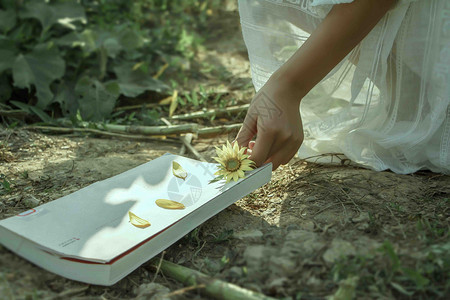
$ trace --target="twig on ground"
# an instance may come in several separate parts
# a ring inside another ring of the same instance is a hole
[[[400,222],[399,220],[394,214],[388,205],[386,205],[384,206],[388,209],[392,216],[397,222],[401,232],[402,232],[403,237],[406,239],[406,235],[404,231],[403,227]]]
[[[161,267],[162,262],[165,254],[165,251],[163,251],[160,258],[160,261],[157,267],[154,277],[152,281],[152,284],[156,279],[158,274]]]
[[[227,108],[212,109],[183,114],[177,115],[173,115],[170,119],[177,120],[185,120],[197,118],[208,118],[212,116],[216,116],[223,115],[228,113],[232,113],[245,111],[249,109],[250,104],[246,104],[244,105],[235,106],[225,107]]]
[[[201,285],[196,285],[190,286],[176,290],[172,292],[165,295],[165,297],[170,298],[173,296],[180,295],[185,293],[191,290],[204,288],[207,286],[204,284],[199,284]]]
[[[88,133],[107,136],[116,137],[126,139],[149,140],[153,141],[158,140],[168,140],[166,136],[151,136],[122,134],[90,128],[73,128],[61,127],[43,126],[39,126],[34,125],[28,126],[22,128],[29,130],[50,131],[64,133],[73,133],[75,132]],[[170,141],[174,141],[171,138]]]
[[[201,161],[207,162],[206,161],[206,159],[193,147],[191,143],[193,138],[193,134],[191,133],[189,133],[185,135],[187,136],[181,136],[179,137],[180,141],[182,141],[183,144],[181,149],[180,151],[180,155],[183,154],[186,149],[187,148],[195,157]],[[163,118],[161,118],[161,121],[165,123],[168,126],[172,126],[172,125],[167,119]]]
[[[201,161],[206,162],[206,159],[194,148],[190,142],[192,139],[192,134],[190,134],[191,136],[190,140],[186,137],[188,136],[180,136],[180,140],[182,141],[184,146],[194,155],[197,156],[195,157]]]
[[[206,288],[201,289],[200,292],[217,299],[239,300],[244,299],[272,300],[275,299],[264,295],[238,286],[221,280],[212,278],[198,271],[163,260],[162,261],[160,269],[163,274],[172,278],[186,285],[193,286],[198,286],[203,284]],[[158,259],[153,259],[151,262],[155,268],[158,263]]]
[[[185,137],[185,141],[190,144],[192,142],[193,134],[191,133],[187,133]],[[186,146],[184,142],[183,141],[183,145],[182,145],[180,150],[179,155],[183,155],[186,151]]]
[[[144,136],[151,136],[154,138],[166,139],[168,135],[179,135],[187,133],[197,134],[201,138],[215,136],[237,130],[242,126],[242,123],[210,127],[207,127],[199,129],[197,124],[186,124],[162,126],[138,126],[128,125],[106,124],[82,122],[79,123],[80,127],[71,127],[73,126],[71,122],[67,120],[63,120],[58,123],[64,127],[46,126],[32,125],[24,127],[25,129],[34,130],[45,130],[65,133],[84,132],[102,135],[118,137],[130,139],[147,139],[149,138]],[[198,156],[198,152],[193,154]],[[189,149],[189,145],[185,147]]]
[[[72,289],[65,290],[57,295],[52,299],[62,299],[66,298],[73,297],[85,291],[89,288],[89,285],[84,285],[84,286],[72,288]]]

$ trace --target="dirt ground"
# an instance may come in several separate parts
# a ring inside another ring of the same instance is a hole
[[[333,166],[303,161],[296,158],[273,173],[272,181],[212,218],[170,247],[164,253],[165,259],[248,289],[281,299],[322,299],[335,295],[335,299],[347,299],[341,292],[355,290],[357,299],[443,299],[449,296],[449,278],[450,242],[448,234],[449,222],[450,177],[425,171],[410,175],[398,175],[391,172],[377,172],[352,166],[336,157],[337,164]],[[182,144],[173,140],[135,141],[101,138],[79,135],[53,135],[17,129],[13,130],[1,128],[0,172],[10,184],[9,188],[4,185],[0,185],[0,220],[9,217],[42,203],[54,200],[95,182],[115,175],[153,159],[167,152],[178,154]],[[201,289],[182,290],[184,286],[161,273],[155,274],[155,268],[146,263],[112,287],[93,286],[68,280],[37,267],[0,246],[0,299],[209,299],[201,294]],[[230,93],[245,86],[246,90],[239,95],[244,98],[249,92],[249,68],[239,31],[237,13],[233,10],[223,21],[230,22],[229,28],[234,34],[223,40],[220,35],[199,56],[202,61],[220,65],[232,79],[220,88],[228,89]],[[209,139],[194,140],[193,145],[208,160],[214,153],[214,146],[226,142],[227,135]],[[216,78],[204,78],[210,86],[218,85],[220,80]]]

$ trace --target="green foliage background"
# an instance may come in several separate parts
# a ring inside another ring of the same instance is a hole
[[[79,114],[83,120],[98,121],[109,117],[120,96],[125,97],[136,97],[148,91],[166,92],[170,89],[166,84],[152,77],[159,68],[174,57],[192,58],[201,39],[195,32],[198,26],[204,25],[211,8],[218,5],[217,1],[197,1],[141,0],[137,1],[117,0],[0,0],[0,102],[4,103],[9,102],[23,109],[27,109],[41,115],[44,110],[60,113],[64,116],[72,116]]]

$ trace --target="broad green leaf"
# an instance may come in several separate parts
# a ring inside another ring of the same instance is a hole
[[[17,52],[17,50],[14,44],[14,41],[3,36],[0,36],[0,74],[4,71],[12,68],[14,60],[16,56]]]
[[[104,84],[95,79],[87,77],[82,77],[77,83],[75,87],[75,93],[77,97],[79,109],[83,120],[94,121],[100,121],[110,116],[114,108],[119,95],[119,86],[114,82]]]
[[[81,46],[86,54],[98,51],[106,51],[107,56],[115,58],[118,53],[123,50],[122,46],[119,42],[118,37],[116,37],[114,33],[108,31],[97,29],[99,30],[85,29],[81,34],[77,34],[69,35],[63,39],[59,41],[66,44],[70,43],[75,46]],[[78,41],[74,40],[78,39]]]
[[[94,31],[90,29],[85,29],[81,34],[82,41],[84,42],[83,48],[86,53],[88,54],[97,50],[98,50],[99,46],[97,42],[98,36],[98,34]]]
[[[23,10],[19,14],[20,18],[24,19],[31,18],[37,19],[41,23],[44,33],[53,25],[58,23],[73,30],[76,29],[74,22],[79,21],[86,24],[86,17],[84,7],[74,1],[69,1],[58,3],[54,3],[50,4],[42,1],[33,0],[26,3]]]
[[[136,49],[142,47],[146,41],[142,38],[142,34],[139,34],[135,29],[129,28],[125,28],[119,32],[117,36],[121,46],[127,51]]]
[[[48,49],[43,45],[38,45],[32,52],[24,55],[20,54],[15,58],[13,66],[13,74],[14,86],[21,88],[27,88],[29,89],[32,84],[36,87],[38,101],[36,106],[43,109],[50,104],[53,98],[53,94],[50,89],[50,84],[55,80],[60,78],[64,75],[65,67],[65,63],[55,48]]]
[[[109,57],[115,58],[118,53],[122,50],[122,48],[117,39],[113,37],[108,37],[110,38],[105,39],[103,43],[103,47],[105,48],[107,53]]]
[[[128,97],[135,97],[147,91],[155,91],[160,92],[165,91],[169,89],[167,85],[160,81],[156,79],[152,78],[152,75],[146,74],[140,69],[133,70],[134,64],[122,64],[122,65],[115,67],[114,71],[118,79],[120,90],[122,94]]]
[[[65,116],[72,115],[72,116],[76,114],[78,108],[78,104],[76,94],[75,96],[74,90],[75,84],[71,82],[61,82],[56,89],[55,96],[53,100],[54,103],[59,103],[61,108],[62,112]]]
[[[14,9],[8,9],[6,10],[0,10],[0,31],[4,32],[5,33],[11,30],[16,24],[16,13]]]
[[[85,46],[85,42],[82,37],[80,33],[74,31],[53,40],[58,46],[78,47],[83,47]]]

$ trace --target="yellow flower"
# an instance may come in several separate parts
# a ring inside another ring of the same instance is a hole
[[[240,178],[245,177],[245,171],[251,170],[255,167],[255,163],[252,160],[248,159],[249,155],[244,154],[246,147],[239,148],[238,144],[236,143],[232,146],[227,140],[227,146],[223,145],[222,149],[216,147],[216,152],[218,157],[213,157],[219,164],[219,170],[215,174],[221,178],[225,178],[227,184],[232,178],[235,182]]]

